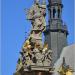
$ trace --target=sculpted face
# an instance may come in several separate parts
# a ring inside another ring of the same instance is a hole
[[[44,8],[40,8],[40,11],[42,15],[45,15],[46,13],[46,9]]]

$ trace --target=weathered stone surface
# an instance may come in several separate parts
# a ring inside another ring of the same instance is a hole
[[[63,60],[63,56],[65,59],[66,64],[70,66],[73,71],[73,75],[75,75],[75,57],[74,59],[75,53],[75,44],[72,45],[64,47],[61,54],[59,59],[58,59],[54,65],[55,69],[54,75],[59,75],[59,73],[57,72],[62,64]]]

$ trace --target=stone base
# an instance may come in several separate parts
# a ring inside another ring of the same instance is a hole
[[[51,75],[51,73],[43,71],[34,71],[30,72],[26,72],[22,75]]]

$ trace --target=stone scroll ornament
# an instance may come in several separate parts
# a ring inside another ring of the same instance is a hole
[[[42,34],[46,28],[46,23],[45,19],[46,13],[46,4],[45,0],[42,0],[41,4],[39,0],[34,0],[34,2],[33,6],[29,9],[28,8],[27,15],[27,20],[29,20],[31,22],[32,26],[32,28],[29,36],[27,40],[26,39],[22,48],[22,51],[20,53],[21,55],[18,61],[17,70],[18,71],[21,67],[26,68],[29,70],[30,70],[30,66],[32,65],[39,66],[50,66],[51,62],[51,58],[52,60],[51,55],[52,54],[51,50],[48,50],[48,44],[46,43],[43,44],[42,41]]]

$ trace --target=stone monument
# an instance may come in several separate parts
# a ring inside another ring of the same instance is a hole
[[[46,43],[43,44],[42,41],[42,33],[45,31],[46,27],[46,23],[45,19],[46,13],[46,2],[47,1],[43,0],[42,1],[41,5],[39,0],[34,0],[34,2],[33,6],[29,9],[28,8],[27,15],[27,20],[29,20],[31,22],[32,26],[32,28],[29,36],[25,41],[23,45],[22,50],[20,53],[21,55],[19,59],[18,58],[18,62],[15,74],[13,75],[49,75],[51,72],[52,68],[50,67],[52,58],[51,59],[52,49],[51,51],[48,47],[48,44]]]

